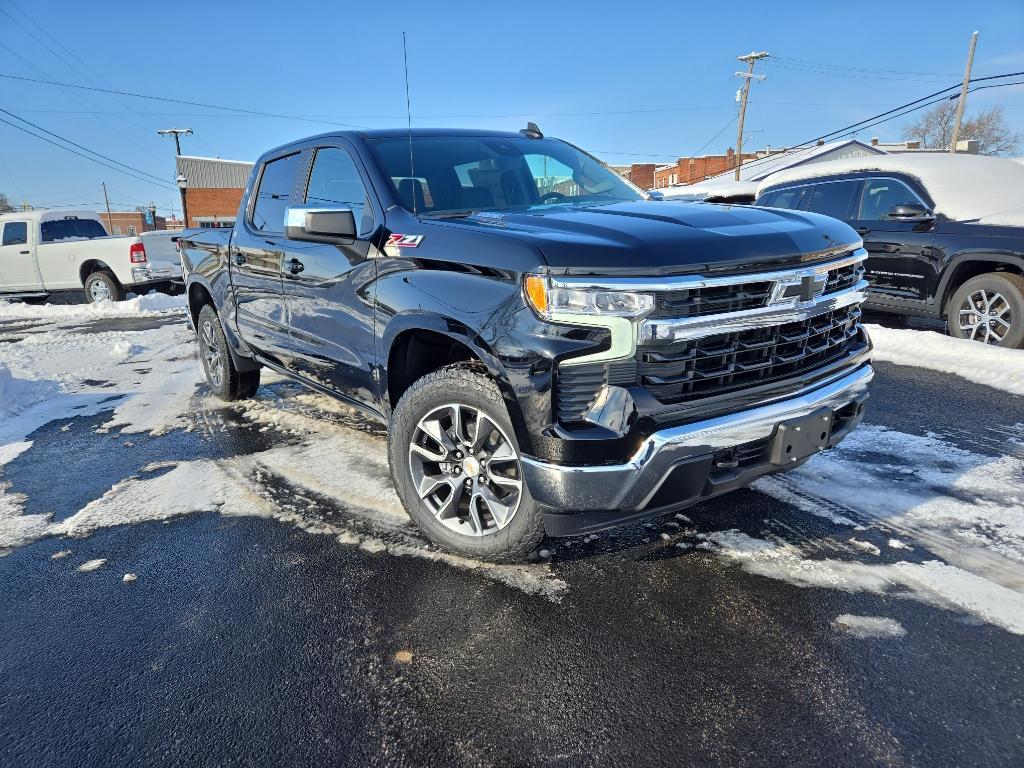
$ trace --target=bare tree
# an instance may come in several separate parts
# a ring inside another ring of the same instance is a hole
[[[4,193],[0,193],[0,213],[6,213],[15,212],[16,208],[11,203],[7,197]]]
[[[995,106],[964,121],[961,127],[959,140],[975,140],[979,142],[979,154],[1000,155],[1013,153],[1024,138],[1021,134],[1013,132],[1007,124],[1002,107]],[[947,149],[951,141],[956,112],[956,101],[944,101],[925,113],[915,122],[906,124],[903,129],[903,139],[920,141],[923,148],[934,149]]]

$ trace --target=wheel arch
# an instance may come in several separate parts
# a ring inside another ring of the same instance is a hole
[[[84,288],[85,283],[89,276],[95,272],[101,271],[110,274],[116,282],[120,285],[120,281],[111,267],[103,261],[99,259],[87,259],[80,265],[79,270],[80,282]]]
[[[967,281],[982,274],[997,272],[1007,272],[1024,276],[1024,256],[992,253],[973,253],[957,256],[947,265],[940,283],[938,294],[940,298],[940,314],[946,317],[948,304],[957,289]]]

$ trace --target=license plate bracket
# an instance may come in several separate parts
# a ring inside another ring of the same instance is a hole
[[[779,423],[769,448],[769,459],[775,465],[784,466],[798,462],[828,447],[835,415],[833,409],[824,407],[810,414]]]

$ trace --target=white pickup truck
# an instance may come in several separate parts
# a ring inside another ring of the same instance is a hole
[[[31,210],[0,215],[0,298],[13,297],[32,302],[43,302],[53,293],[85,290],[87,301],[123,300],[128,292],[143,293],[153,289],[173,293],[182,285],[180,258],[177,251],[177,231],[155,231],[136,236],[109,236],[97,214],[91,211]]]

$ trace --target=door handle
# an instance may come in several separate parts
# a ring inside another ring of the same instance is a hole
[[[870,233],[871,229],[867,227],[857,227],[856,232],[860,235],[865,235]]]
[[[288,262],[286,264],[287,269],[293,275],[301,273],[304,269],[304,265],[297,259],[293,258]]]
[[[21,255],[28,255],[32,252],[29,250],[23,250],[18,252]]]
[[[246,257],[243,254],[237,253],[233,255],[232,260],[234,264],[240,266],[244,265],[247,261]]]

